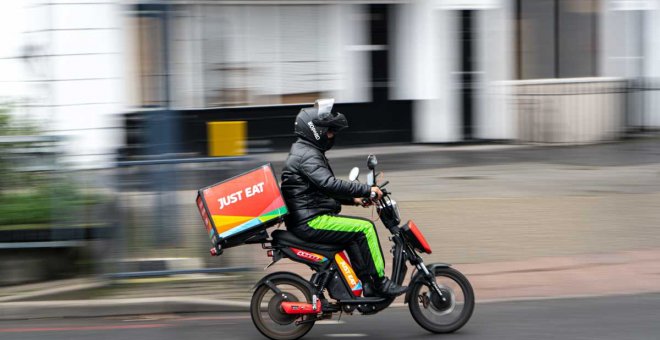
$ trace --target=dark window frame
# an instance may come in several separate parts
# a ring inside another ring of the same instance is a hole
[[[516,64],[515,69],[516,79],[535,79],[530,77],[524,77],[523,70],[524,61],[523,50],[522,26],[523,20],[523,1],[535,1],[533,0],[516,0],[515,5],[515,60]],[[593,13],[591,23],[591,34],[589,43],[593,51],[591,54],[590,68],[589,72],[591,76],[598,76],[599,68],[600,40],[598,34],[598,30],[600,25],[599,10],[602,0],[592,0],[590,10]],[[562,38],[560,30],[562,0],[553,0],[553,25],[552,29],[553,33],[553,37],[552,41],[554,53],[553,60],[553,78],[569,78],[572,76],[562,76],[560,59],[561,59],[560,42]]]

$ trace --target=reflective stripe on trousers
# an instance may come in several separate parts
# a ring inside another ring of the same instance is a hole
[[[384,261],[378,238],[374,224],[370,221],[365,219],[331,215],[322,215],[316,217],[307,223],[308,227],[319,230],[338,232],[359,233],[363,234],[367,241],[369,252],[379,278],[384,276]]]

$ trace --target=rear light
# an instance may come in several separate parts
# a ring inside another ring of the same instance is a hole
[[[214,247],[210,249],[210,252],[211,256],[217,256],[219,255],[217,249]]]
[[[269,257],[273,257],[273,250],[267,250],[267,256]]]

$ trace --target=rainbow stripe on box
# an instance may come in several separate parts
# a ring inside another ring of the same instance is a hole
[[[219,238],[226,238],[240,233],[253,227],[280,217],[288,212],[287,207],[284,205],[278,207],[273,210],[263,213],[256,217],[248,216],[228,216],[216,215],[212,216],[215,226],[222,226],[224,230],[219,231]],[[212,237],[213,233],[212,229],[208,236]],[[280,198],[273,203],[277,203],[282,200]],[[273,205],[272,203],[269,207],[269,208]]]

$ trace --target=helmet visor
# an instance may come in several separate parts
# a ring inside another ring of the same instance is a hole
[[[336,132],[338,132],[348,127],[348,123],[346,118],[343,114],[339,113],[324,112],[319,114],[318,118],[313,120],[313,123],[318,126],[326,127]]]

